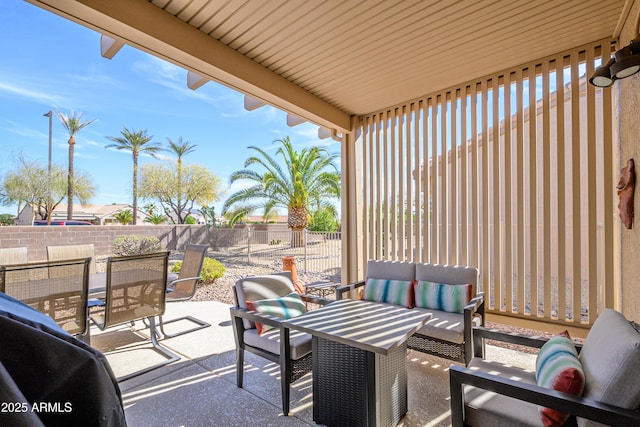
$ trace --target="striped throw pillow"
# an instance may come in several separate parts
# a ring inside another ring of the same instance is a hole
[[[285,296],[277,298],[252,301],[246,301],[248,309],[262,313],[285,319],[289,319],[297,316],[307,311],[304,303],[297,292],[291,292]],[[256,322],[256,328],[259,334],[260,335],[274,328],[268,325],[263,325]]]
[[[581,396],[585,385],[585,375],[574,344],[571,340],[567,331],[553,337],[541,347],[536,360],[536,381],[539,386],[574,395]],[[539,407],[543,422],[546,427],[563,425],[570,415],[545,407]]]
[[[394,280],[367,278],[364,291],[364,299],[371,301],[381,302],[399,305],[409,308],[413,308],[413,281]]]
[[[444,284],[427,281],[418,281],[415,287],[415,303],[417,307],[444,311],[449,312],[463,313],[466,305],[471,301],[473,288],[471,284]]]

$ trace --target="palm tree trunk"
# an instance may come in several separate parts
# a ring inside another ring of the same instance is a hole
[[[138,162],[137,164],[138,157],[137,153],[133,153],[133,192],[132,191],[133,196],[133,217],[132,224],[137,226],[137,176]]]
[[[74,183],[74,153],[75,139],[73,135],[69,138],[68,145],[69,143],[68,156],[68,177],[67,200],[67,219],[72,221],[73,217],[73,211],[74,189],[73,185]]]

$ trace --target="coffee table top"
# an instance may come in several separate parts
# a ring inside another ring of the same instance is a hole
[[[395,305],[362,300],[342,299],[285,321],[284,326],[361,349],[386,355],[392,349],[403,344],[411,335],[431,318],[431,314],[420,310],[409,309]]]

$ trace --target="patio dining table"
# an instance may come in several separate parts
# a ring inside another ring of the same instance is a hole
[[[312,334],[313,382],[313,418],[316,423],[331,426],[395,426],[407,411],[407,387],[406,340],[432,316],[428,313],[395,305],[361,300],[343,299],[285,321],[286,327]]]

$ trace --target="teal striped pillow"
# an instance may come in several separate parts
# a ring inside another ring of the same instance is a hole
[[[292,292],[282,297],[253,301],[246,301],[248,309],[262,313],[285,319],[289,319],[297,316],[307,311],[304,303],[297,292]],[[274,328],[272,326],[256,323],[256,327],[260,335]]]
[[[413,281],[394,280],[367,278],[364,291],[364,300],[388,303],[399,305],[409,308],[413,308]]]
[[[581,396],[585,385],[585,375],[574,344],[571,340],[567,331],[553,337],[541,347],[536,360],[536,381],[539,386],[574,395]],[[545,426],[562,426],[570,415],[545,407],[539,407],[543,422]]]
[[[418,307],[449,312],[463,313],[466,305],[471,301],[473,288],[471,284],[444,284],[427,281],[418,281],[415,287],[415,305]]]

